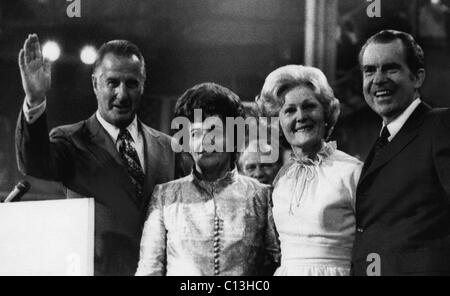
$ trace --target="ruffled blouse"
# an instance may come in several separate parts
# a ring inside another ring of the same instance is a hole
[[[324,143],[314,159],[292,156],[292,161],[281,169],[274,182],[273,201],[273,211],[275,224],[280,237],[282,264],[277,274],[329,274],[342,274],[341,268],[349,269],[351,253],[355,230],[355,219],[354,210],[356,187],[362,166],[362,162],[337,149],[335,142]],[[335,267],[334,272],[329,273]]]

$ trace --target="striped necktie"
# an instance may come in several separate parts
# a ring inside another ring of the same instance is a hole
[[[140,163],[138,155],[136,149],[130,144],[133,140],[128,130],[126,129],[121,129],[118,136],[119,146],[119,153],[123,162],[126,167],[129,174],[131,178],[131,181],[135,189],[138,198],[142,198],[144,182],[144,175],[142,167]]]

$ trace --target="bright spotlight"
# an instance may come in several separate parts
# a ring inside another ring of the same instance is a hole
[[[59,46],[56,42],[52,41],[49,41],[45,43],[42,48],[42,52],[44,57],[52,62],[56,61],[60,56],[61,51]]]
[[[94,63],[96,59],[97,55],[97,51],[96,51],[95,47],[91,46],[86,46],[81,50],[80,57],[81,61],[85,64],[90,65]]]

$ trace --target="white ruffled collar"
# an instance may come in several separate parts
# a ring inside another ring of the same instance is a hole
[[[337,145],[335,141],[330,141],[332,142],[323,142],[321,149],[318,152],[315,156],[314,159],[309,158],[305,156],[304,157],[300,157],[296,156],[292,151],[291,155],[291,160],[296,163],[303,165],[310,166],[317,166],[319,165],[333,154],[337,148]]]

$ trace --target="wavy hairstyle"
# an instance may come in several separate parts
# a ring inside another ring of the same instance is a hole
[[[256,99],[256,102],[260,111],[263,116],[271,117],[278,116],[281,109],[284,104],[284,95],[290,90],[299,86],[305,86],[310,88],[316,95],[316,97],[324,109],[325,127],[325,139],[328,139],[332,132],[340,113],[340,107],[339,100],[335,98],[334,93],[323,72],[319,69],[314,67],[299,65],[286,65],[275,70],[269,74],[266,78],[260,94]]]

